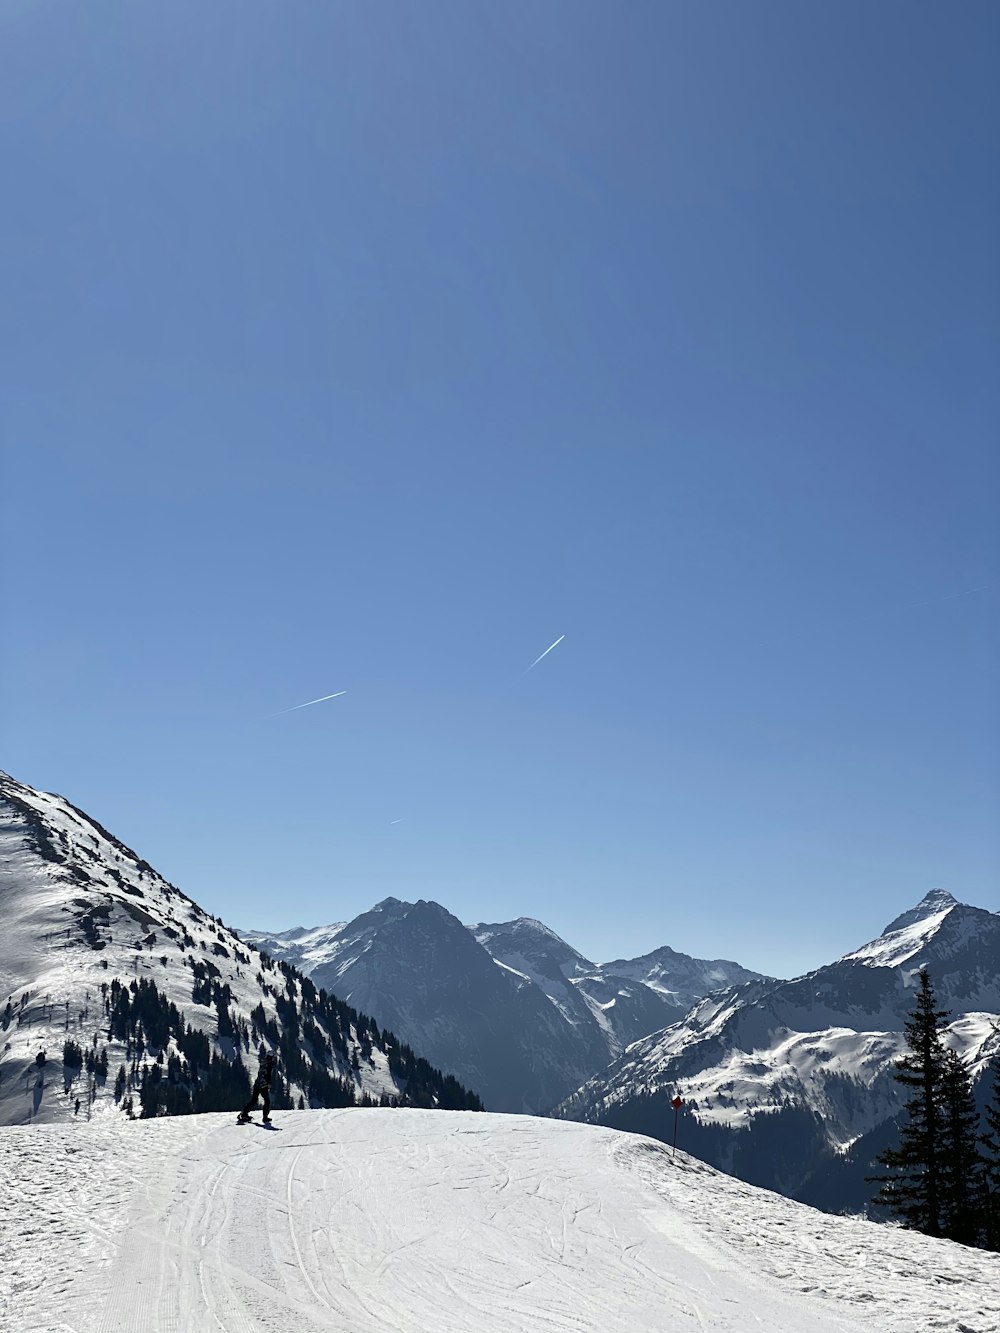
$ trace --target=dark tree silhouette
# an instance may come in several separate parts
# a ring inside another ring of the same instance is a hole
[[[982,1135],[980,1140],[983,1157],[983,1208],[984,1244],[989,1250],[1000,1251],[1000,1053],[992,1061],[992,1080],[991,1097],[985,1109],[986,1132]]]
[[[965,1245],[977,1245],[981,1235],[983,1214],[983,1159],[978,1148],[979,1122],[968,1069],[954,1050],[945,1051],[943,1070],[943,1120],[941,1138],[941,1175],[942,1235]]]
[[[949,1011],[937,1009],[934,991],[926,970],[922,970],[915,1008],[904,1029],[908,1053],[900,1059],[893,1077],[912,1094],[904,1105],[905,1120],[900,1129],[899,1148],[888,1150],[875,1160],[891,1173],[870,1178],[882,1185],[874,1203],[889,1210],[907,1226],[933,1236],[942,1236],[944,1216],[941,1137],[945,1119],[945,1051],[940,1034]]]

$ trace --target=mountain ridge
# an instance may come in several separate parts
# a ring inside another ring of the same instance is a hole
[[[241,936],[302,965],[313,979],[366,1008],[411,1043],[419,1035],[432,1061],[479,1090],[489,1110],[545,1112],[640,1037],[680,1018],[690,1002],[725,980],[760,977],[737,964],[698,960],[670,949],[622,965],[621,973],[587,959],[538,918],[523,916],[509,922],[464,924],[432,899],[411,903],[389,896],[348,923],[310,929],[312,958],[299,943],[276,932],[241,929]],[[447,932],[453,946],[447,965],[442,960],[442,932]],[[461,957],[461,980],[454,968]]]
[[[0,1020],[0,1124],[111,1113],[136,1104],[146,1115],[164,1110],[217,1109],[245,1102],[261,1042],[280,1052],[275,1102],[333,1106],[407,1099],[477,1100],[360,1012],[324,992],[284,961],[277,963],[205,911],[100,824],[63,797],[29,788],[6,773],[0,775],[0,895],[5,921],[0,937],[0,998],[7,996]]]

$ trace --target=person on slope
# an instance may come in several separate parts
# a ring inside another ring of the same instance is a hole
[[[271,1123],[270,1112],[270,1089],[275,1060],[274,1054],[269,1052],[265,1055],[261,1055],[257,1074],[250,1099],[238,1116],[238,1123],[248,1123],[251,1117],[251,1113],[256,1107],[258,1097],[262,1098],[262,1121],[266,1124]]]

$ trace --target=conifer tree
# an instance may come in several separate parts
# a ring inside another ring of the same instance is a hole
[[[1000,1252],[1000,1053],[993,1059],[991,1099],[985,1109],[986,1132],[982,1135],[980,1140],[983,1152],[983,1184],[984,1242],[987,1249]]]
[[[912,1093],[903,1108],[906,1118],[900,1130],[899,1148],[887,1150],[875,1160],[893,1174],[870,1178],[882,1184],[874,1202],[895,1214],[907,1226],[933,1236],[943,1235],[942,1164],[941,1137],[945,1115],[945,1095],[944,1080],[945,1052],[940,1033],[949,1012],[937,1009],[934,992],[927,971],[920,970],[920,985],[914,1010],[904,1029],[908,1053],[900,1059],[893,1077]]]
[[[963,1061],[953,1049],[945,1052],[943,1075],[943,1119],[941,1139],[941,1170],[942,1232],[949,1239],[967,1245],[977,1245],[981,1233],[983,1208],[983,1159],[978,1148],[979,1120],[968,1069]]]

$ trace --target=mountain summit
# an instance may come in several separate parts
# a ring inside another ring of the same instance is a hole
[[[943,889],[935,888],[927,892],[921,900],[913,907],[904,912],[885,927],[882,932],[883,937],[955,907],[960,905],[953,895]]]

